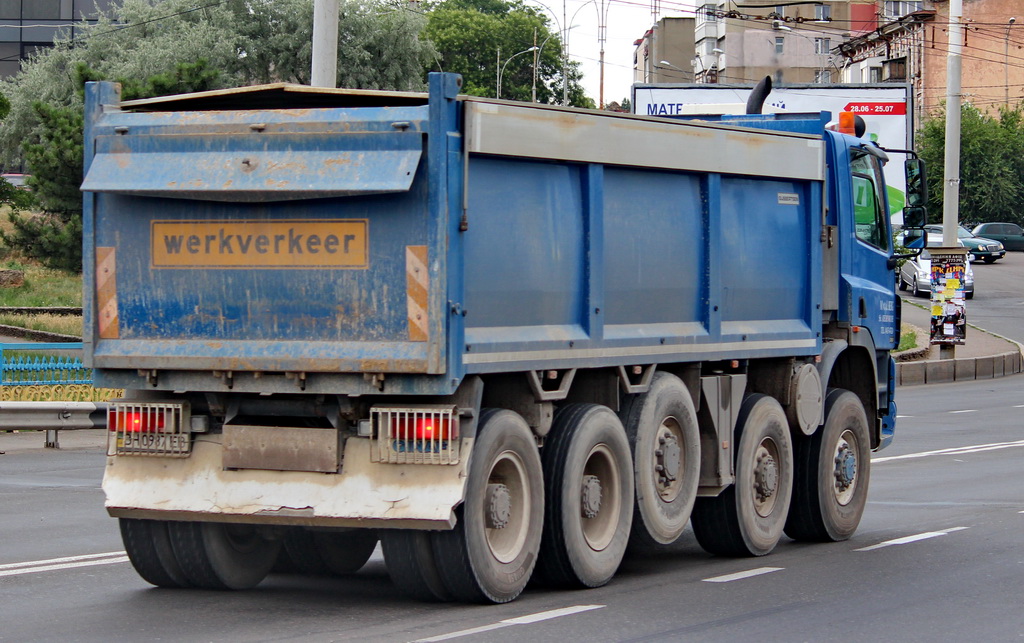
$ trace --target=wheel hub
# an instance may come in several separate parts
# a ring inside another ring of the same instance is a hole
[[[856,455],[850,448],[848,444],[843,443],[839,448],[834,461],[835,465],[834,475],[836,479],[836,487],[838,491],[845,491],[852,485],[855,479],[857,466]]]
[[[776,494],[778,483],[778,468],[776,460],[771,454],[765,450],[758,454],[754,471],[754,487],[757,497],[758,502],[762,503],[766,502]]]
[[[584,475],[581,488],[581,514],[584,518],[593,519],[599,514],[601,506],[602,494],[602,489],[600,480],[597,476],[591,475]]]
[[[680,460],[681,450],[679,444],[674,435],[668,435],[659,437],[659,448],[655,451],[656,461],[655,471],[658,473],[658,483],[663,487],[667,487],[677,480],[680,473]]]
[[[492,483],[487,486],[487,500],[486,511],[487,527],[493,529],[503,529],[508,526],[511,514],[511,493],[506,485],[498,483]]]

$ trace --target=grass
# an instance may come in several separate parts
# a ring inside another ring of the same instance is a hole
[[[24,271],[24,283],[17,287],[0,287],[0,307],[82,307],[82,278],[80,274],[47,268],[5,246],[0,248],[0,268]],[[0,315],[0,324],[56,333],[78,336],[82,336],[82,322],[80,316],[34,315]],[[9,207],[0,207],[0,230],[11,232],[12,226],[8,218]]]
[[[0,314],[0,324],[28,329],[81,337],[83,329],[83,323],[81,316],[70,315],[35,314],[27,315]]]
[[[909,350],[917,347],[917,334],[913,327],[903,323],[901,330],[900,341],[896,350],[897,352]]]
[[[0,306],[21,307],[59,306],[76,307],[82,306],[82,275],[43,267],[23,259],[7,261],[3,268],[24,269],[25,278],[22,286],[11,288],[0,288]]]

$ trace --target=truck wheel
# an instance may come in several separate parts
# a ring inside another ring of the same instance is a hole
[[[432,533],[435,557],[444,584],[457,601],[503,603],[516,599],[530,579],[539,552],[544,506],[543,472],[535,440],[525,420],[513,411],[490,409],[481,414],[476,441],[472,450],[464,503],[456,509],[457,523],[453,530]]]
[[[394,584],[399,590],[417,600],[431,602],[452,600],[452,596],[445,586],[438,569],[431,543],[431,532],[415,530],[382,530],[380,534],[382,548],[388,573]]]
[[[599,587],[610,581],[622,561],[628,541],[633,513],[634,486],[629,444],[619,418],[607,407],[591,404],[571,404],[558,411],[544,450],[544,471],[546,503],[544,531],[539,564],[542,580],[548,584],[566,587]]]
[[[794,447],[796,466],[793,502],[785,529],[786,534],[795,540],[825,542],[846,540],[851,537],[859,525],[866,503],[870,473],[870,446],[867,419],[862,403],[854,393],[843,389],[830,389],[825,402],[825,424],[811,436],[799,436],[795,441]]]
[[[631,549],[649,550],[674,543],[682,533],[689,521],[698,488],[700,468],[700,438],[696,414],[690,393],[679,378],[669,373],[659,372],[654,376],[648,393],[631,396],[619,413],[633,454],[634,481],[636,498],[629,545]]]
[[[761,556],[771,552],[781,537],[789,509],[793,484],[793,450],[787,418],[778,402],[770,396],[756,394],[745,397],[738,416],[736,442],[736,483],[716,497],[696,499],[693,517],[693,528],[699,544],[709,553],[734,556]]]
[[[182,588],[192,586],[182,570],[173,552],[168,533],[168,522],[162,521],[119,518],[119,525],[123,543],[131,563],[136,571],[144,580],[153,585],[165,588]]]
[[[283,549],[300,573],[311,575],[344,575],[354,573],[361,569],[373,553],[378,540],[376,532],[372,530],[358,529],[333,532],[315,531],[302,528],[293,528],[288,530],[283,540]]]
[[[255,526],[229,523],[187,522],[171,522],[168,528],[171,542],[175,555],[191,584],[204,589],[248,589],[260,583],[274,565],[282,542],[264,538]]]

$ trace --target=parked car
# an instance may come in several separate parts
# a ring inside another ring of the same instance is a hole
[[[976,260],[982,260],[986,263],[992,263],[1005,256],[1005,250],[1003,244],[996,240],[977,235],[960,225],[957,232],[960,243],[969,250]],[[941,244],[942,230],[942,225],[926,225],[925,229],[929,236],[929,246]],[[933,234],[938,236],[938,244],[932,241]]]
[[[976,235],[999,241],[1002,243],[1006,250],[1019,250],[1024,251],[1024,230],[1019,225],[1011,223],[983,223],[973,228],[973,233]]]
[[[931,255],[927,249],[923,249],[919,255],[904,262],[898,274],[898,283],[899,289],[904,291],[909,288],[914,296],[928,296],[931,291]],[[964,283],[964,295],[966,299],[972,299],[975,292],[974,275],[969,258],[966,263]]]

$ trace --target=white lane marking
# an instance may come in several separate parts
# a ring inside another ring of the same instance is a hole
[[[1020,405],[1014,405],[1013,409],[1014,408],[1024,408],[1024,404]]]
[[[899,538],[887,541],[870,546],[853,550],[857,552],[870,551],[891,546],[907,544],[946,535],[955,532],[968,529],[968,527],[956,527],[950,529],[923,533]]]
[[[703,582],[722,583],[740,580],[765,574],[785,569],[780,567],[762,567],[741,572],[703,579]]]
[[[604,605],[579,605],[557,609],[525,616],[502,620],[501,623],[505,623],[513,625],[524,624],[529,624],[560,617],[592,610],[599,609],[605,607]]]
[[[898,460],[913,459],[941,455],[972,453],[1024,446],[1024,440],[1010,442],[994,443],[953,448],[894,456],[878,458],[873,458],[870,463],[875,464]]]
[[[517,625],[530,624],[592,610],[604,608],[606,605],[578,605],[503,620],[497,623],[416,640],[412,643],[427,643],[447,640]]]
[[[0,571],[0,577],[11,576],[60,570],[83,567],[121,563],[128,562],[128,556],[120,556],[118,557],[83,561],[23,568]]]
[[[117,551],[113,552],[82,555],[18,563],[4,564],[0,564],[0,570],[13,569],[48,565],[112,557],[123,556],[127,555],[125,551]]]
[[[912,418],[915,416],[909,415],[898,415],[897,414],[896,419],[910,418]]]
[[[951,411],[948,413],[952,414],[969,413],[977,412],[977,410],[971,409],[967,409],[965,410],[959,410]]]

